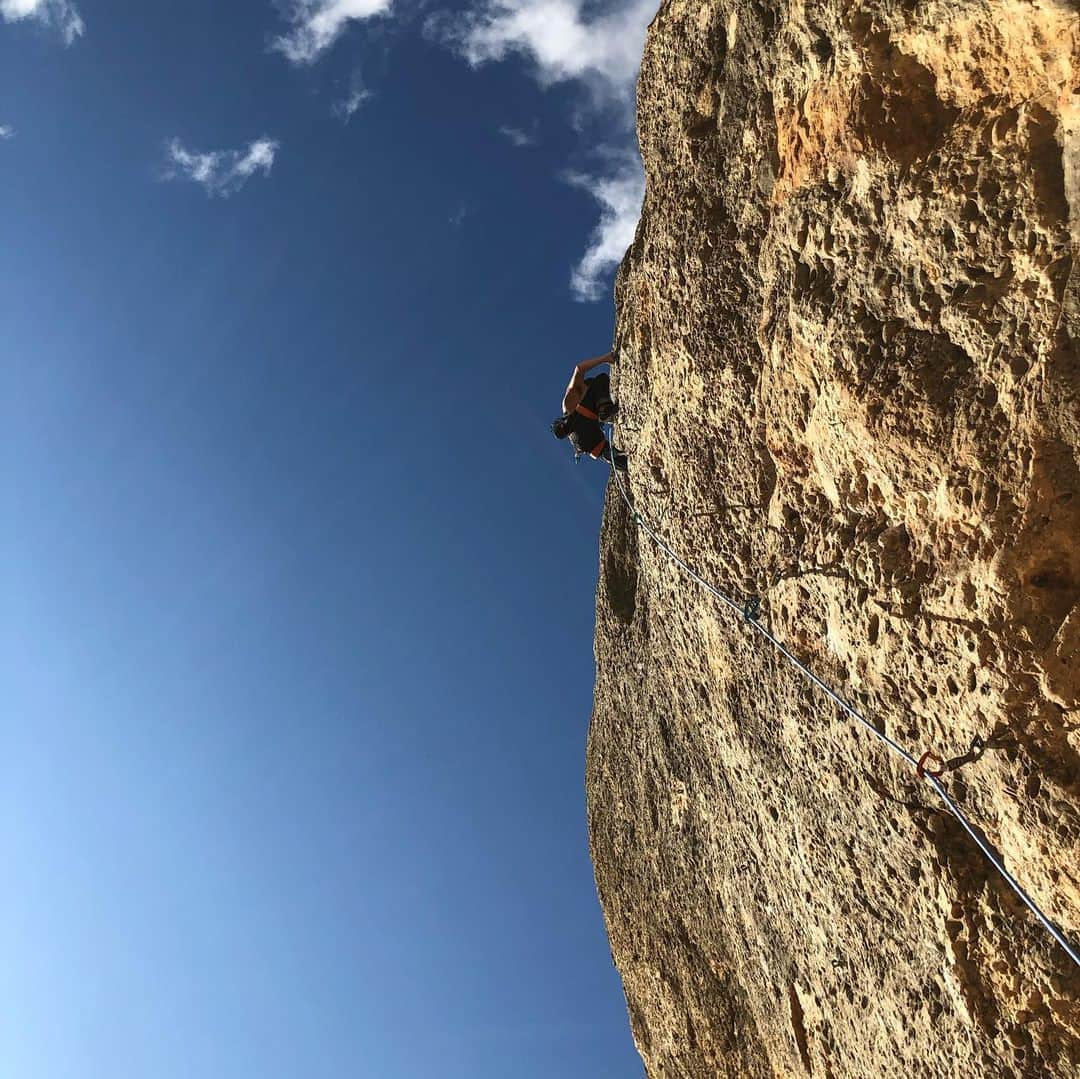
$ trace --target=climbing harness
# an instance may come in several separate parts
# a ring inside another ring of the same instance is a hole
[[[796,657],[760,620],[760,598],[750,596],[742,605],[698,574],[665,543],[633,505],[612,462],[611,470],[621,497],[637,526],[648,535],[657,546],[692,579],[747,623],[770,643],[804,676],[832,700],[842,711],[860,724],[915,769],[917,777],[925,781],[940,797],[954,817],[1013,891],[1066,953],[1076,966],[1080,968],[1080,953],[1042,911],[1031,897],[1007,869],[986,840],[960,809],[940,780],[947,767],[940,757],[928,750],[917,759],[887,734],[875,726]],[[613,424],[608,438],[614,439]]]

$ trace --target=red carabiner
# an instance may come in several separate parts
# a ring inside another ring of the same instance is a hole
[[[928,750],[923,753],[918,762],[916,770],[917,774],[920,779],[925,779],[928,775],[934,778],[938,778],[944,774],[946,770],[945,762],[931,750]],[[930,766],[930,762],[935,762],[938,767],[936,769]]]

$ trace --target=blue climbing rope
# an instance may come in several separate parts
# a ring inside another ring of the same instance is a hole
[[[660,549],[693,580],[747,623],[776,648],[798,671],[831,699],[842,711],[860,724],[912,767],[919,778],[924,779],[946,805],[950,812],[1013,891],[1079,968],[1080,954],[1044,913],[1011,873],[980,833],[964,814],[935,774],[927,769],[926,762],[933,754],[925,754],[918,760],[902,746],[873,724],[796,657],[759,619],[760,605],[757,597],[750,597],[743,605],[716,587],[692,569],[657,533],[633,505],[614,464],[614,448],[609,457],[612,475],[622,498],[638,527],[647,534]],[[614,425],[609,425],[609,445],[614,445]]]

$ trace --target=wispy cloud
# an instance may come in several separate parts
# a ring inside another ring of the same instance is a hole
[[[275,39],[273,46],[291,61],[300,64],[312,63],[337,40],[351,21],[366,20],[389,11],[393,0],[289,0],[288,18],[294,27],[290,32]]]
[[[590,194],[601,207],[601,218],[592,235],[586,252],[571,275],[571,288],[576,298],[583,301],[594,301],[603,298],[607,275],[620,261],[633,240],[644,196],[644,177],[639,157],[628,155],[612,169],[602,174],[569,174],[569,181]]]
[[[254,141],[244,150],[227,150],[208,152],[189,151],[177,137],[166,143],[167,164],[164,178],[189,180],[202,185],[209,195],[226,197],[236,192],[258,171],[269,175],[280,145],[277,141],[265,137]]]
[[[449,224],[455,229],[460,229],[463,225],[468,213],[468,210],[464,202],[461,202],[448,219]]]
[[[66,44],[70,44],[85,32],[85,24],[76,6],[68,0],[0,0],[0,15],[7,23],[28,19],[33,19],[46,25],[54,27],[62,34]]]
[[[586,16],[587,0],[484,0],[483,6],[461,14],[443,14],[428,21],[428,31],[452,47],[474,66],[518,55],[525,58],[538,82],[545,87],[560,83],[576,84],[585,91],[588,109],[606,125],[602,143],[607,152],[599,169],[571,174],[568,180],[594,197],[600,207],[600,220],[593,232],[587,250],[570,278],[575,297],[587,301],[603,297],[607,275],[622,257],[633,238],[644,193],[644,179],[634,136],[634,90],[648,25],[655,14],[658,0],[632,0],[621,8]]]
[[[657,0],[633,0],[624,7],[588,18],[584,15],[585,0],[490,0],[478,9],[437,19],[433,27],[474,65],[501,60],[514,52],[528,57],[540,82],[545,85],[574,80],[584,84],[601,97],[625,101],[632,98],[647,26],[657,9]]]
[[[359,74],[354,74],[351,80],[348,94],[333,105],[333,113],[347,124],[354,114],[368,101],[375,96],[373,91],[369,90],[364,84]]]
[[[498,129],[499,133],[516,147],[521,148],[531,147],[537,145],[539,140],[535,124],[531,132],[505,124]]]
[[[5,124],[0,124],[0,140],[9,140],[15,137],[16,131],[11,125]]]

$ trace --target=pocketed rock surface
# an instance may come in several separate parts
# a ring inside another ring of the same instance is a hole
[[[1050,0],[870,0],[864,3],[670,0],[655,17],[639,82],[638,129],[647,172],[646,209],[617,281],[617,441],[631,453],[630,492],[640,512],[693,567],[736,597],[761,596],[761,620],[806,663],[916,757],[928,748],[954,765],[943,782],[1047,914],[1080,945],[1080,365],[1080,24],[1075,6]],[[750,628],[682,574],[640,533],[610,484],[602,531],[596,631],[597,681],[587,760],[589,823],[597,885],[637,1044],[650,1076],[1069,1077],[1080,1075],[1080,972],[1007,887],[925,783],[801,677]]]

